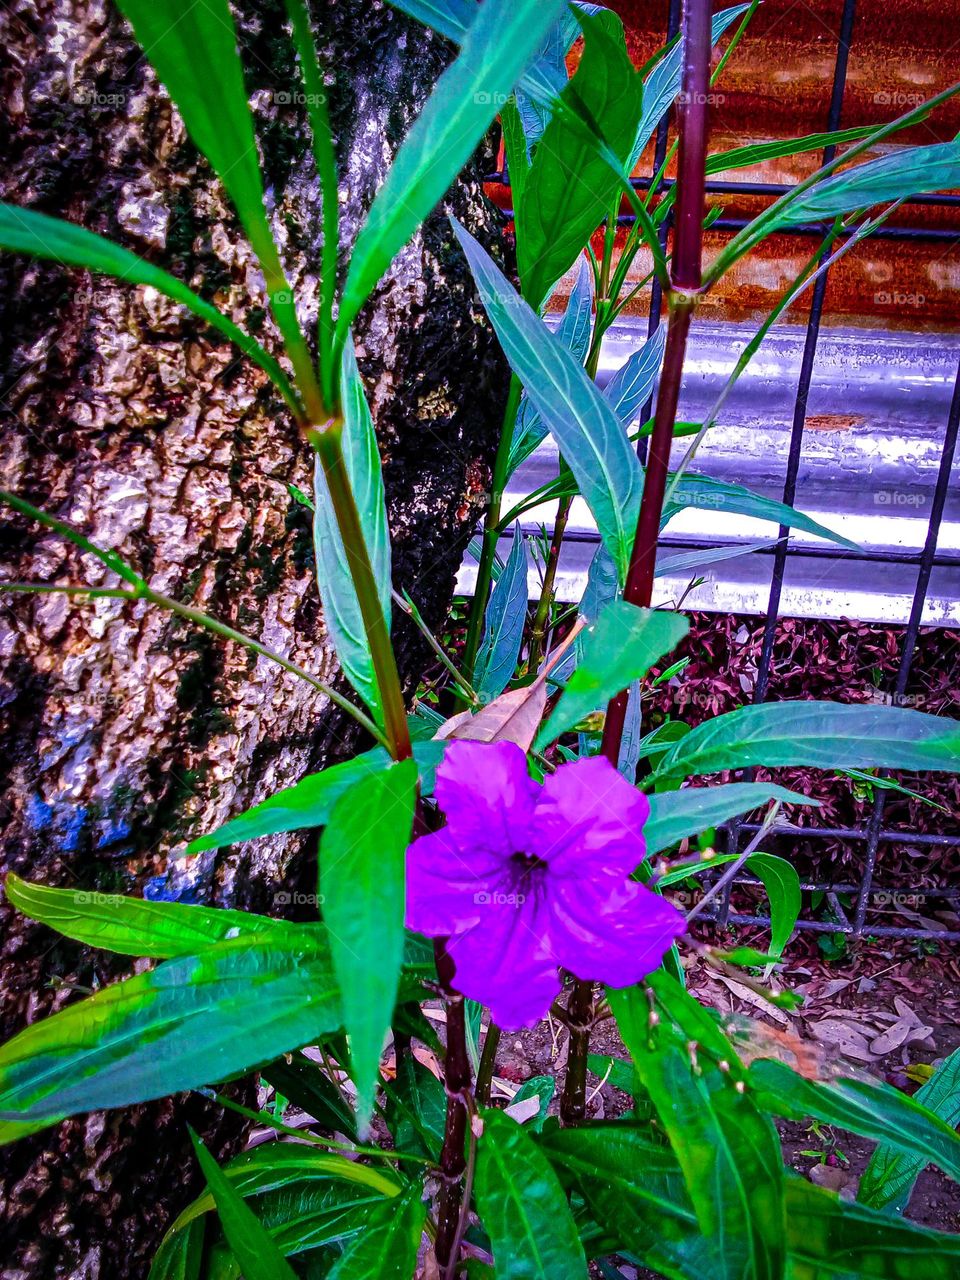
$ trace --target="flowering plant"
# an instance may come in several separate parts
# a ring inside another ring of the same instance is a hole
[[[397,1],[462,47],[402,147],[348,256],[338,240],[338,160],[306,5],[287,0],[323,190],[323,249],[316,352],[305,337],[264,208],[264,191],[228,1],[120,0],[120,7],[234,204],[262,269],[281,348],[271,351],[171,275],[80,227],[24,209],[0,207],[0,248],[64,261],[167,293],[234,343],[270,377],[316,458],[315,517],[317,579],[341,666],[363,707],[253,639],[159,592],[116,555],[14,494],[5,501],[101,559],[123,585],[86,591],[157,604],[279,663],[341,705],[375,744],[193,841],[193,852],[280,830],[320,827],[318,919],[304,923],[180,903],[79,894],[8,878],[5,893],[20,910],[83,942],[160,963],[28,1027],[0,1050],[0,1139],[10,1142],[72,1115],[214,1086],[251,1072],[317,1121],[299,1130],[220,1091],[213,1096],[288,1139],[250,1149],[222,1167],[196,1142],[209,1193],[183,1209],[159,1250],[151,1276],[328,1276],[341,1280],[414,1275],[586,1278],[590,1261],[619,1255],[670,1277],[717,1280],[956,1274],[958,1241],[885,1214],[928,1160],[960,1176],[960,1139],[933,1109],[879,1084],[813,1070],[762,1033],[724,1025],[686,993],[679,942],[722,968],[740,964],[759,998],[783,1004],[791,995],[765,981],[796,921],[799,881],[791,865],[759,850],[780,806],[807,798],[758,780],[690,787],[691,780],[754,767],[959,769],[957,723],[900,708],[817,703],[754,705],[669,734],[642,731],[642,686],[688,631],[681,612],[650,607],[661,525],[706,487],[732,509],[836,537],[803,515],[688,470],[723,401],[692,429],[676,418],[690,320],[702,295],[735,263],[776,229],[818,218],[832,223],[822,247],[744,352],[735,381],[778,315],[822,270],[883,220],[860,213],[917,192],[960,186],[960,143],[909,149],[842,169],[833,160],[735,234],[705,273],[701,261],[711,47],[733,28],[719,74],[758,2],[711,15],[706,0],[685,0],[683,39],[640,74],[630,61],[620,21],[609,9],[554,0]],[[499,110],[515,199],[520,291],[461,225],[451,230],[513,371],[477,560],[477,583],[460,659],[429,637],[450,679],[439,705],[405,706],[390,636],[390,547],[376,439],[351,344],[350,328],[381,275],[474,151]],[[785,1170],[771,1115],[809,1115],[882,1141],[853,1205]],[[550,1013],[568,1032],[558,1118],[546,1115],[555,1080],[527,1082],[525,1122],[490,1103],[501,1028],[522,1028]],[[722,953],[693,939],[689,922],[746,862],[768,888],[774,925],[770,951]],[[602,338],[628,300],[627,272],[642,251],[670,319],[601,392],[595,381]],[[601,540],[576,624],[559,607],[554,589],[563,528],[576,495],[591,509]],[[613,1017],[624,1049],[613,1066],[634,1107],[618,1121],[584,1124],[591,1035]],[[678,183],[666,196],[641,198],[630,179],[639,154],[680,93]],[[506,482],[549,431],[563,454],[558,476],[505,514]],[[937,98],[879,130],[795,140],[765,154],[788,154],[849,141],[845,164],[936,107]],[[527,542],[519,517],[550,499],[558,508],[529,616]],[[756,841],[714,854],[710,834],[724,822],[771,804]],[[540,316],[551,287],[579,261],[578,281],[559,331]],[[669,893],[706,874],[713,883],[686,920]],[[682,467],[669,473],[670,445],[680,435],[695,436]],[[624,199],[634,220],[616,258],[616,227]],[[584,55],[568,83],[563,59],[581,34]],[[500,564],[497,546],[512,527],[511,553]],[[684,843],[701,837],[704,856],[689,857]],[[659,377],[654,417],[642,411]],[[714,167],[752,162],[735,151]],[[423,1063],[442,1060],[442,1083]]]

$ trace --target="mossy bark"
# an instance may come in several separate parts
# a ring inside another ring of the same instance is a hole
[[[165,591],[257,637],[325,679],[338,679],[312,574],[309,514],[288,487],[310,490],[310,457],[276,395],[259,372],[165,299],[72,269],[0,255],[0,483],[113,547]],[[175,861],[187,840],[358,744],[353,728],[321,696],[268,662],[140,604],[50,597],[0,600],[0,742],[4,767],[0,866],[41,881],[138,893],[147,889],[272,911],[276,893],[313,882],[313,840],[283,836],[184,863]],[[216,183],[115,11],[98,0],[15,0],[3,13],[3,199],[81,223],[172,269],[276,349],[258,270]],[[436,624],[448,608],[456,567],[482,504],[507,377],[440,208],[398,258],[355,330],[357,348],[380,438],[394,545],[395,580]],[[0,1153],[0,1246],[10,1275],[142,1277],[163,1227],[197,1185],[184,1120],[208,1131],[221,1154],[242,1135],[196,1099],[72,1121]],[[313,12],[326,63],[336,69],[329,90],[341,161],[345,237],[352,239],[402,137],[452,54],[449,46],[384,5],[358,0],[319,0]],[[315,316],[320,239],[317,190],[298,80],[279,3],[245,0],[236,12],[275,226],[308,331]],[[63,943],[1,906],[0,1031],[4,1036],[74,997],[69,984],[93,985],[129,971],[128,963]],[[98,583],[108,579],[99,565],[12,513],[0,510],[6,579]],[[499,244],[500,223],[482,195],[480,155],[445,204],[490,246]],[[412,683],[424,654],[415,636],[395,625],[402,676]]]

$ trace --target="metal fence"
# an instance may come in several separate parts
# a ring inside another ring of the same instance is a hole
[[[903,927],[873,922],[870,907],[889,903],[893,895],[877,885],[876,876],[880,851],[885,844],[906,841],[921,847],[960,848],[960,834],[891,830],[884,826],[885,791],[877,787],[871,813],[863,826],[847,827],[777,825],[776,835],[816,840],[855,843],[863,847],[863,870],[859,883],[804,882],[804,891],[823,895],[833,915],[832,921],[801,917],[797,928],[821,932],[885,938],[934,938],[939,942],[960,942],[960,929],[933,930],[923,925]],[[946,421],[925,539],[918,552],[889,550],[859,553],[897,566],[902,574],[917,569],[909,617],[898,620],[904,629],[898,672],[891,696],[894,702],[904,701],[932,572],[939,566],[957,569],[960,559],[952,552],[938,554],[938,542],[956,450],[960,412],[960,368]],[[803,342],[782,494],[784,503],[795,504],[809,398],[816,365],[829,271],[815,281]],[[754,693],[757,703],[767,699],[777,625],[780,618],[785,571],[792,552],[783,527],[775,549],[762,647]],[[855,39],[856,0],[845,0],[837,36],[833,81],[824,128],[831,132],[840,128],[851,42]],[[721,925],[770,925],[769,916],[737,908],[737,889],[759,883],[749,876],[740,876],[724,889],[704,915]],[[887,224],[878,233],[893,241],[957,240],[955,232],[941,228]],[[707,183],[708,193],[777,197],[789,188],[771,183],[736,183],[716,181]],[[739,853],[760,828],[756,823],[734,822],[722,832],[726,851]],[[922,889],[923,898],[960,908],[960,886],[942,885]],[[665,118],[658,129],[652,173],[659,171],[667,153],[669,124]],[[660,325],[661,293],[657,280],[652,285],[649,333]],[[906,203],[960,206],[960,195],[928,196]],[[680,0],[670,0],[668,40],[678,33],[680,21]],[[714,230],[735,232],[746,224],[743,218],[720,218],[711,225]],[[790,235],[825,237],[829,225],[794,226]],[[634,178],[636,188],[649,191],[653,178]],[[836,150],[829,146],[823,154],[823,163],[831,161]],[[508,174],[493,174],[493,181],[508,184]],[[668,225],[663,226],[660,236],[666,244]],[[620,221],[630,223],[632,214],[623,214]],[[847,908],[841,900],[846,897],[854,904]],[[650,416],[649,404],[641,421]]]

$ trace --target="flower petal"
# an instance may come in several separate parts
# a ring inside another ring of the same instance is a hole
[[[532,1025],[544,1017],[561,987],[555,957],[544,929],[546,915],[529,902],[521,905],[498,902],[493,894],[481,922],[474,928],[451,939],[446,946],[456,968],[454,985],[464,996],[489,1006],[493,1021],[508,1032]]]
[[[596,757],[563,764],[544,782],[536,809],[536,849],[550,865],[551,875],[579,878],[599,868],[624,879],[643,861],[646,850],[641,828],[649,815],[649,800],[622,777],[604,757]]]
[[[686,928],[685,918],[673,905],[641,884],[626,880],[611,894],[609,884],[605,882],[560,880],[553,887],[549,902],[551,915],[550,935],[554,951],[564,967],[580,978],[596,980],[613,987],[631,986],[658,967],[665,953]]]
[[[506,858],[515,851],[526,849],[535,802],[541,788],[529,777],[525,753],[514,742],[486,743],[454,740],[448,746],[437,772],[435,796],[455,840],[463,847],[497,851]]]
[[[430,937],[447,936],[472,927],[483,918],[483,902],[488,898],[491,885],[496,883],[502,872],[503,858],[478,847],[460,847],[449,828],[423,835],[412,842],[406,853],[406,926]]]

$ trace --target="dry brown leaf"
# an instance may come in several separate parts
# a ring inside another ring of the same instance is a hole
[[[751,989],[722,974],[717,974],[718,979],[739,999],[771,1017],[777,1022],[784,1026],[789,1025],[789,1019],[782,1010]]]
[[[439,739],[464,740],[487,742],[509,741],[516,743],[525,751],[530,750],[546,708],[547,696],[545,677],[539,677],[532,684],[502,694],[476,713],[463,712],[446,722],[434,737]]]
[[[836,1019],[825,1019],[821,1021],[808,1023],[812,1034],[823,1043],[829,1044],[845,1056],[860,1061],[872,1063],[875,1055],[871,1052],[869,1040],[858,1027],[848,1021]]]
[[[870,1050],[874,1055],[883,1056],[907,1044],[925,1039],[932,1034],[933,1028],[922,1024],[913,1016],[911,1011],[911,1018],[903,1017],[870,1042]]]

